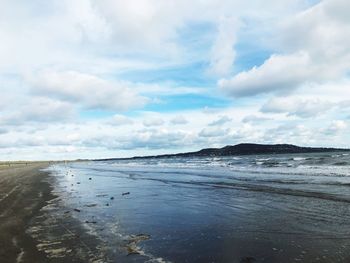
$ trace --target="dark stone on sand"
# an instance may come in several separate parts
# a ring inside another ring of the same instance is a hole
[[[127,256],[135,255],[139,255],[141,253],[133,248],[129,247],[127,247],[127,253],[128,251]]]
[[[98,205],[96,204],[89,204],[84,206],[88,207],[94,207]]]
[[[91,176],[89,179],[90,180],[92,180]]]
[[[85,223],[90,224],[96,224],[98,222],[94,221],[87,221],[86,219]]]
[[[100,194],[96,195],[96,197],[106,197],[108,195],[106,194]]]
[[[251,263],[256,262],[256,259],[253,257],[245,257],[241,259],[240,262],[241,263]]]
[[[127,256],[133,255],[140,254],[140,252],[137,246],[139,242],[148,240],[152,237],[150,235],[146,234],[136,234],[138,235],[133,235],[129,237],[129,240],[127,240],[126,248],[127,252]]]

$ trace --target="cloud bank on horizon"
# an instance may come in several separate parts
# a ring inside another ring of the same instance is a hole
[[[243,142],[270,143],[292,143],[300,145],[350,147],[350,15],[350,2],[346,0],[310,0],[262,1],[224,0],[220,1],[148,0],[81,0],[71,1],[65,0],[31,1],[5,0],[0,2],[0,160],[29,159],[63,159],[119,157],[197,150],[204,147],[216,147]]]

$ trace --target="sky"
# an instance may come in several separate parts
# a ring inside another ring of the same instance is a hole
[[[63,0],[0,0],[0,160],[34,160],[123,157],[192,151],[208,147],[220,147],[244,142],[261,143],[288,143],[305,146],[350,147],[350,15],[350,0],[255,0],[251,1],[237,0]]]

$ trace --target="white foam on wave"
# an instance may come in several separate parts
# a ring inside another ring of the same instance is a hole
[[[293,160],[296,161],[302,161],[307,159],[304,157],[294,157]]]
[[[256,161],[267,161],[271,160],[271,158],[257,158]]]

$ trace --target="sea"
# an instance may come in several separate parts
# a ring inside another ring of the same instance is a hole
[[[62,211],[72,211],[69,215],[79,221],[89,234],[98,238],[104,251],[104,262],[228,262],[232,263],[267,262],[350,262],[350,155],[346,152],[329,152],[324,153],[257,155],[214,157],[182,157],[73,162],[55,164],[49,167],[55,192],[59,199]]]

